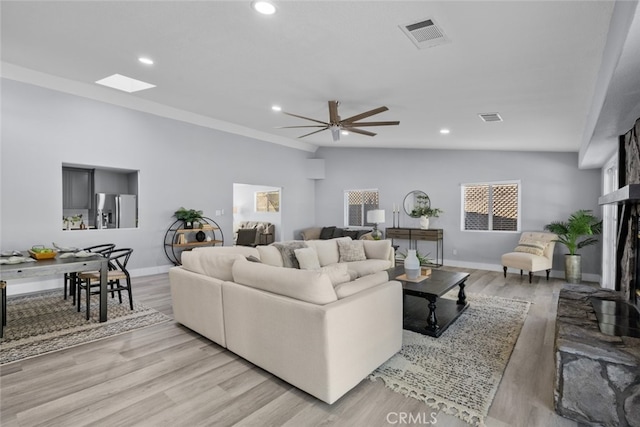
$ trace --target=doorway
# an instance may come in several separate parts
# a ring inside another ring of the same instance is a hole
[[[282,187],[252,184],[233,183],[233,223],[234,237],[239,227],[241,222],[251,221],[260,222],[267,222],[274,225],[273,242],[281,241],[283,230],[281,218],[282,216]]]

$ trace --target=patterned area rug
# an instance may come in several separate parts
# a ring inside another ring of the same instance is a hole
[[[402,350],[370,375],[370,380],[382,379],[387,387],[395,391],[424,402],[430,407],[458,417],[473,425],[483,425],[529,309],[530,302],[478,295],[468,295],[469,307],[438,339],[404,330]]]
[[[0,341],[0,365],[17,361],[108,337],[171,320],[171,318],[155,310],[134,302],[134,311],[130,310],[126,293],[123,294],[123,304],[119,304],[118,298],[108,298],[108,321],[103,323],[98,322],[99,310],[99,295],[92,296],[91,315],[90,321],[85,320],[84,303],[81,307],[81,312],[77,312],[71,301],[62,299],[62,290],[54,290],[19,296],[9,297],[7,303],[7,325],[4,331],[4,336]]]

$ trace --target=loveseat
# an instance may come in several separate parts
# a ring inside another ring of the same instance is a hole
[[[327,226],[323,227],[312,227],[306,228],[300,231],[300,237],[304,240],[325,240],[344,237],[349,237],[354,240],[365,239],[373,239],[371,229],[354,229],[342,228],[334,226]]]
[[[240,244],[248,246],[266,245],[274,242],[275,225],[271,222],[259,221],[240,221],[234,224],[234,244]],[[242,232],[255,231],[255,233],[251,233],[251,242],[244,242],[240,235]]]
[[[169,270],[174,317],[178,322],[319,399],[330,404],[337,400],[398,351],[402,341],[402,289],[399,282],[390,280],[386,271],[393,263],[392,249],[382,241],[360,241],[367,257],[363,260],[342,262],[338,239],[329,241],[297,242],[298,254],[305,253],[300,259],[301,266],[308,267],[307,255],[316,253],[319,269],[284,268],[289,252],[273,245],[253,247],[217,247],[199,248],[182,254],[182,265]]]

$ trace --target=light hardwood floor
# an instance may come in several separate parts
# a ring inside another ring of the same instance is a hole
[[[186,328],[172,321],[166,323],[0,367],[0,423],[3,427],[18,426],[269,426],[387,426],[428,425],[434,411],[437,426],[467,426],[464,422],[452,416],[438,413],[420,402],[389,390],[381,382],[365,380],[331,406],[304,393]],[[536,276],[530,285],[526,275],[510,274],[504,279],[502,273],[443,267],[444,269],[471,272],[466,292],[527,300],[533,302],[485,423],[490,427],[522,426],[577,427],[576,423],[558,416],[553,410],[554,355],[553,348],[558,293],[564,281]],[[171,316],[172,312],[168,276],[164,274],[134,279],[134,299]],[[404,413],[405,421],[412,419],[414,423],[400,422]]]

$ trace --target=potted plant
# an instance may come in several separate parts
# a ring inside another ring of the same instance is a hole
[[[179,220],[183,220],[185,224],[185,228],[190,229],[194,228],[194,223],[197,222],[203,218],[203,211],[199,210],[191,209],[185,209],[184,207],[180,207],[173,215]],[[200,222],[200,228],[202,225]]]
[[[414,218],[420,218],[420,227],[423,229],[429,229],[429,217],[439,217],[440,214],[445,212],[438,208],[431,208],[429,197],[425,195],[417,196],[417,200],[416,204],[409,215]]]
[[[577,251],[587,246],[598,243],[598,238],[592,236],[600,234],[602,229],[602,221],[593,215],[591,210],[578,210],[570,215],[567,221],[557,221],[546,225],[544,229],[557,235],[558,237],[555,241],[560,243],[566,246],[569,252],[565,257],[565,277],[567,282],[572,283],[580,283],[582,278],[581,275],[581,258]]]

